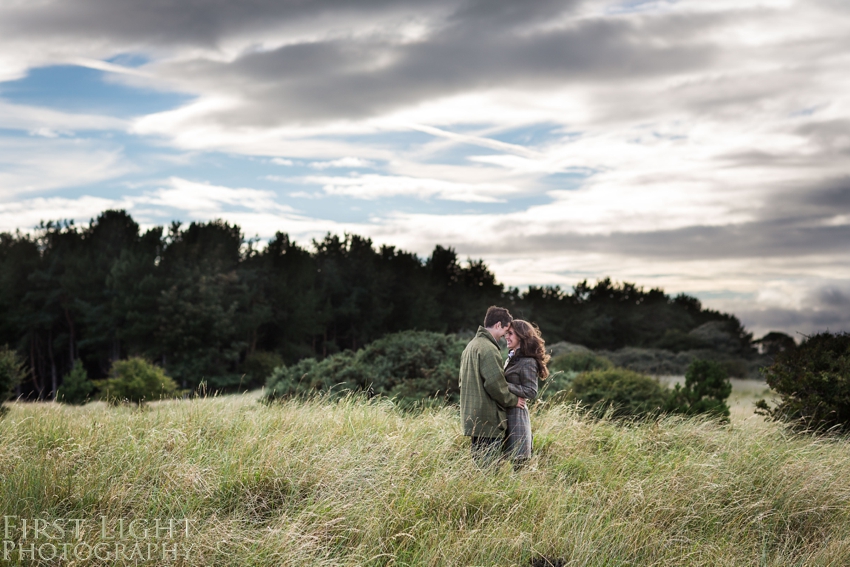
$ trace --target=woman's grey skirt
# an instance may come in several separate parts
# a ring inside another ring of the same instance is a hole
[[[532,435],[529,414],[526,408],[514,408],[507,409],[507,427],[504,445],[504,452],[506,456],[512,459],[526,459],[531,457],[532,451]]]

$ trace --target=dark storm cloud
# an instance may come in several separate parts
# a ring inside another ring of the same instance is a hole
[[[789,236],[800,238],[797,248],[811,248],[812,252],[833,250],[837,252],[850,252],[850,241],[844,231],[850,224],[847,217],[850,213],[850,177],[841,177],[807,185],[778,188],[764,196],[760,207],[752,209],[760,216],[760,222],[769,227],[766,233],[782,235],[781,242]]]
[[[502,10],[488,4],[489,17],[471,17],[472,11],[457,14],[440,30],[419,41],[397,43],[386,39],[335,40],[283,47],[269,52],[249,54],[227,63],[209,61],[162,66],[162,74],[211,89],[229,90],[246,100],[244,107],[214,116],[221,123],[243,120],[249,123],[268,123],[270,116],[281,122],[368,117],[434,98],[482,89],[550,87],[591,80],[625,81],[687,70],[706,65],[717,49],[707,44],[675,43],[658,46],[652,41],[664,31],[635,21],[611,19],[588,19],[562,29],[524,33],[524,29],[536,23],[551,10],[521,12],[515,17],[501,17],[504,12],[514,16],[517,6]],[[692,29],[710,25],[711,19],[677,18],[666,27]]]
[[[842,282],[837,284],[828,284],[815,287],[803,301],[801,308],[795,309],[743,310],[739,314],[746,325],[763,328],[786,329],[797,333],[798,341],[814,333],[826,331],[838,332],[850,330],[850,284]]]
[[[734,225],[705,227],[695,226],[675,230],[633,234],[612,234],[606,242],[587,244],[591,246],[599,246],[600,251],[617,252],[637,257],[661,257],[684,260],[693,259],[756,258],[774,257],[789,258],[819,254],[850,254],[846,243],[850,242],[850,226],[799,226],[799,220],[791,221],[759,222]]]
[[[25,4],[0,10],[0,33],[32,40],[64,38],[122,49],[155,52],[172,46],[218,48],[234,37],[258,37],[297,38],[313,29],[328,31],[313,39],[264,52],[248,52],[226,62],[194,57],[149,68],[186,91],[233,95],[243,106],[204,118],[225,124],[268,124],[370,116],[436,97],[495,87],[533,88],[593,80],[621,82],[705,67],[718,53],[718,46],[694,38],[731,18],[717,14],[582,18],[558,27],[545,27],[574,12],[581,2],[540,0],[535,2],[446,0],[430,3],[367,1],[352,4],[335,1],[296,2],[207,0],[199,2],[145,2],[105,0],[70,0],[45,6]],[[392,36],[403,22],[420,22],[429,30],[424,36],[410,40]],[[370,22],[390,22],[379,31],[368,32]]]
[[[790,334],[799,342],[806,337],[818,332],[828,331],[839,332],[850,328],[850,311],[821,310],[811,308],[793,309],[773,308],[762,310],[754,310],[740,309],[735,313],[747,328],[773,329],[777,330],[781,329]]]
[[[0,8],[0,36],[64,48],[65,44],[97,52],[100,59],[127,51],[180,57],[175,61],[148,66],[157,76],[152,82],[167,81],[175,88],[202,95],[226,95],[238,105],[202,118],[225,125],[270,125],[368,117],[438,97],[490,88],[524,88],[595,84],[607,86],[607,92],[595,94],[594,102],[607,116],[633,119],[676,107],[703,114],[742,111],[772,97],[792,84],[807,84],[811,71],[793,61],[836,47],[829,41],[785,42],[779,46],[753,47],[745,56],[790,62],[782,73],[759,77],[722,73],[722,67],[740,56],[728,51],[715,32],[741,21],[759,22],[774,12],[767,8],[693,12],[657,11],[652,14],[576,16],[603,4],[578,0],[516,2],[508,0],[437,0],[430,2],[367,0],[349,3],[332,0],[293,1],[255,0],[240,2],[217,0],[141,2],[137,0],[66,0],[49,2],[23,2]],[[646,97],[630,90],[642,80],[716,68],[720,71],[671,87],[665,96]],[[840,124],[824,124],[799,133],[832,145],[840,142]],[[207,59],[190,49],[232,49],[235,37],[239,55],[229,52],[227,61]],[[420,36],[402,39],[398,32],[406,24],[417,24],[427,31]],[[282,45],[278,48],[257,52],[262,45]]]
[[[553,225],[542,235],[517,238],[488,245],[471,245],[464,249],[473,254],[487,254],[531,251],[550,252],[588,252],[619,255],[650,260],[701,260],[785,258],[791,260],[808,256],[832,256],[836,262],[850,262],[850,221],[843,215],[850,215],[850,177],[842,177],[808,185],[780,188],[764,196],[760,205],[748,204],[748,211],[757,217],[754,221],[723,225],[695,225],[666,230],[588,234],[566,231],[560,226]],[[839,292],[828,288],[819,296],[837,301],[842,297],[850,297],[850,288]]]
[[[803,126],[799,127],[796,131],[799,135],[804,136],[816,145],[822,153],[838,159],[850,157],[850,120],[840,119],[841,120],[813,121]]]
[[[842,289],[834,286],[830,286],[819,289],[816,294],[816,299],[819,304],[825,307],[840,308],[850,313],[850,289]]]
[[[787,219],[782,221],[756,222],[722,226],[691,226],[679,229],[644,232],[616,232],[609,234],[581,234],[565,232],[550,232],[545,235],[515,239],[511,242],[499,242],[492,246],[464,247],[470,254],[520,252],[532,250],[538,252],[587,252],[620,255],[636,258],[682,260],[708,260],[746,258],[791,258],[823,254],[828,254],[850,260],[850,225],[832,226],[805,226],[797,219]]]
[[[826,212],[843,213],[850,213],[850,177],[846,177],[839,180],[830,182],[810,192],[804,193],[800,199],[803,204],[807,204],[821,208]],[[850,129],[847,134],[850,135]]]
[[[1,9],[0,29],[7,36],[33,39],[54,37],[87,39],[94,43],[103,42],[120,45],[133,44],[155,48],[164,44],[214,47],[230,36],[246,32],[261,31],[288,25],[295,29],[309,21],[326,20],[353,23],[367,21],[381,13],[409,9],[422,4],[403,0],[359,0],[356,4],[330,0],[290,1],[268,0],[251,0],[240,2],[228,0],[202,0],[189,2],[174,0],[162,0],[147,2],[135,0],[57,0],[50,2],[24,2]]]

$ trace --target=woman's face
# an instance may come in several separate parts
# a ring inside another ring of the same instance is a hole
[[[513,328],[514,327],[509,327],[505,335],[506,340],[508,349],[512,350],[516,349],[519,345],[519,340]]]

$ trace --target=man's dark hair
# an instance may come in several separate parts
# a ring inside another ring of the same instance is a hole
[[[507,327],[512,322],[513,318],[507,309],[495,306],[491,306],[487,310],[484,321],[484,327],[488,328],[492,328],[497,322],[501,322],[502,327]]]

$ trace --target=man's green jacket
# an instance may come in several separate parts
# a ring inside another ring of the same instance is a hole
[[[500,351],[498,344],[491,334],[483,327],[479,326],[476,336],[469,342],[462,354],[459,373],[461,417],[465,436],[498,438],[503,437],[506,426],[506,417],[505,408],[517,406],[518,398],[510,392],[504,376]]]

